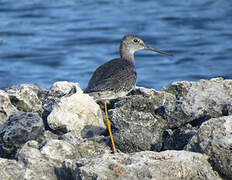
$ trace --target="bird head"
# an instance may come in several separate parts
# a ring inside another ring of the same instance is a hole
[[[122,39],[120,47],[120,51],[124,51],[124,52],[126,51],[131,54],[134,54],[136,51],[141,50],[150,50],[158,53],[167,55],[171,56],[172,55],[166,52],[162,51],[159,50],[146,45],[143,40],[139,37],[135,35],[127,35]]]

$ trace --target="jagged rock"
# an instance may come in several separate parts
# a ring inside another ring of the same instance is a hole
[[[76,140],[78,139],[72,139],[74,132],[70,132],[62,136],[63,140],[50,140],[43,146],[41,148],[38,142],[33,140],[29,141],[20,149],[16,155],[19,163],[24,164],[25,171],[24,176],[25,179],[65,179],[61,177],[69,177],[70,173],[68,169],[65,169],[62,165],[66,161],[70,160],[71,161],[76,161],[82,158],[90,158],[103,153],[110,153],[111,151],[109,147],[105,145],[105,138],[101,136],[101,137],[92,138],[88,139]],[[67,142],[71,141],[72,143]]]
[[[95,102],[89,95],[81,93],[76,93],[68,97],[62,97],[58,103],[54,105],[53,104],[53,108],[47,119],[48,126],[53,130],[60,134],[69,132],[70,131],[74,130],[78,130],[80,134],[79,136],[84,138],[87,137],[92,137],[98,135],[99,135],[105,131],[105,124],[104,124],[100,108],[99,107]]]
[[[48,130],[45,130],[43,134],[41,134],[37,140],[37,142],[40,142],[38,143],[43,144],[50,140],[55,139],[59,139],[59,135],[55,134]]]
[[[209,80],[201,80],[197,82],[189,82],[185,81],[174,83],[168,88],[161,90],[175,95],[176,99],[174,102],[169,102],[165,104],[162,108],[164,110],[160,114],[162,118],[166,119],[168,124],[170,128],[174,128],[179,127],[187,123],[191,122],[194,126],[199,125],[206,120],[214,117],[218,117],[231,114],[232,110],[232,103],[231,105],[232,97],[232,80],[224,80],[221,78],[217,78]]]
[[[24,163],[19,163],[15,160],[12,160],[0,158],[0,179],[2,180],[6,180],[11,179],[18,180],[23,179],[25,171],[23,164]]]
[[[179,149],[184,147],[194,134],[201,123],[213,117],[218,117],[231,114],[232,110],[232,80],[223,80],[221,77],[209,80],[201,80],[197,82],[189,82],[185,81],[174,83],[168,88],[159,92],[154,90],[138,87],[128,96],[119,101],[114,102],[108,107],[112,108],[109,111],[110,118],[117,148],[124,152],[132,152],[146,150],[152,150],[159,151],[170,147],[171,149],[175,148]],[[174,132],[174,136],[165,140],[169,141],[169,145],[165,147],[163,140],[165,133],[170,130]],[[171,145],[172,138],[181,138],[184,142],[175,147]],[[181,127],[186,126],[188,124],[193,127],[185,130]],[[177,131],[181,131],[179,135]],[[183,135],[187,135],[183,139]]]
[[[62,140],[49,140],[41,149],[41,154],[45,156],[49,161],[57,167],[63,166],[62,165],[63,161],[66,159],[75,159],[76,157],[76,149],[73,145]]]
[[[134,95],[126,97],[119,101],[114,104],[113,109],[109,109],[109,114],[113,129],[115,129],[114,137],[116,144],[117,148],[124,152],[131,152],[147,150],[154,150],[159,151],[162,146],[162,135],[165,127],[167,126],[165,121],[157,116],[155,111],[154,102],[154,97],[157,92],[153,90],[147,90],[144,88],[137,88],[133,93]]]
[[[40,147],[41,154],[45,156],[48,161],[52,163],[55,166],[61,168],[64,161],[69,159],[72,160],[77,160],[83,158],[89,158],[94,157],[100,154],[106,153],[110,153],[112,152],[109,146],[107,146],[107,142],[105,141],[109,140],[103,137],[103,136],[86,139],[78,139],[72,140],[71,139],[72,143],[68,142],[67,135],[70,136],[70,132],[66,134],[65,135],[64,140],[49,140],[41,149]]]
[[[104,154],[91,159],[83,159],[75,162],[76,168],[73,167],[75,163],[64,163],[71,172],[70,176],[74,179],[107,179],[105,180],[118,179],[124,180],[132,179],[136,180],[153,179],[159,180],[168,179],[198,179],[219,180],[221,179],[218,175],[212,168],[208,162],[206,156],[196,153],[189,152],[185,151],[165,151],[160,153],[149,151],[144,151],[131,154],[125,154],[121,153],[113,154]]]
[[[131,93],[130,96],[122,98],[122,100],[115,102],[113,106],[109,111],[110,120],[111,120],[114,131],[113,135],[118,149],[124,152],[134,152],[138,151],[151,150],[160,151],[162,147],[163,132],[168,126],[167,122],[162,118],[156,115],[157,114],[156,109],[159,107],[163,100],[161,99],[175,99],[172,95],[168,93],[161,93],[154,90],[138,87]]]
[[[193,151],[202,153],[206,154],[210,157],[209,159],[211,163],[215,170],[216,170],[221,174],[225,176],[230,179],[232,176],[232,115],[230,115],[230,116],[218,118],[213,118],[202,124],[198,131],[198,133],[194,136],[193,136],[186,149],[190,151]]]
[[[99,136],[90,138],[87,139],[87,138],[84,139],[80,138],[77,131],[72,131],[68,133],[67,133],[59,138],[75,146],[76,153],[76,157],[77,159],[84,158],[90,158],[98,155],[101,154],[107,153],[111,153],[112,151],[110,147],[111,144],[109,138],[103,136]]]
[[[7,93],[9,94],[11,102],[17,109],[21,111],[25,111],[30,112],[28,111],[37,112],[41,115],[43,113],[42,102],[46,97],[48,93],[48,91],[44,89],[34,85],[30,84],[22,84],[20,85],[12,86],[12,87],[7,89]]]
[[[42,119],[38,115],[37,113],[29,112],[24,112],[18,111],[14,113],[13,113],[0,129],[0,148],[1,156],[4,157],[6,156],[13,157],[17,150],[19,148],[25,143],[29,140],[36,140],[44,131],[44,127]]]
[[[3,169],[0,179],[6,179],[12,175],[13,179],[54,179],[183,179],[220,179],[215,170],[224,178],[230,179],[231,175],[232,121],[232,80],[224,80],[220,78],[208,80],[201,80],[197,82],[189,82],[185,81],[174,83],[168,88],[157,91],[150,89],[138,87],[127,96],[120,99],[112,100],[108,106],[110,118],[112,123],[113,135],[119,152],[127,152],[144,151],[131,154],[111,154],[111,145],[109,137],[99,136],[106,132],[101,110],[92,98],[82,92],[77,83],[61,82],[54,83],[48,91],[33,85],[18,85],[7,90],[8,94],[0,89],[0,117],[4,125],[0,127],[0,156],[8,158],[16,158],[17,161],[0,159],[2,163],[1,169]],[[146,150],[160,151],[174,149],[182,150],[187,145],[187,150],[199,152],[208,156],[190,152],[180,151],[151,152]],[[40,114],[29,112],[21,112],[17,110],[38,112]],[[16,169],[15,175],[12,169]],[[44,125],[47,131],[44,132]],[[39,116],[43,116],[43,121]]]
[[[54,106],[55,106],[60,102],[60,98],[64,96],[68,97],[76,93],[83,93],[83,92],[79,86],[79,84],[78,83],[74,83],[65,81],[61,81],[54,83],[50,88],[47,98],[43,101],[43,114],[42,116],[45,121],[46,127],[46,129],[49,129],[48,125],[46,124],[47,122],[46,120],[48,116],[51,112],[52,111]]]
[[[57,180],[57,177],[54,165],[46,159],[47,158],[43,155],[41,153],[38,149],[39,147],[38,143],[35,141],[28,141],[20,150],[17,154],[16,156],[18,160],[19,163],[23,163],[25,169],[24,178],[22,179],[29,180],[33,179],[50,180]]]
[[[78,83],[74,83],[65,81],[60,81],[55,83],[51,86],[51,87],[49,91],[49,96],[55,97],[59,98],[63,96],[71,96],[73,94],[79,92],[77,93],[83,92],[80,87]]]
[[[0,125],[2,125],[9,117],[13,112],[14,112],[18,110],[11,104],[10,99],[8,93],[4,92],[6,91],[0,90]]]

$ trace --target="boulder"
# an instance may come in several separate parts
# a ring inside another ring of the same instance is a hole
[[[8,93],[12,104],[20,111],[35,112],[39,113],[40,115],[43,113],[42,102],[46,97],[48,93],[48,91],[35,85],[29,84],[19,84],[21,85],[12,86],[12,87],[7,89],[7,93]]]
[[[221,174],[225,176],[229,179],[232,177],[232,115],[229,116],[228,116],[217,118],[213,118],[202,124],[198,131],[196,135],[193,136],[191,140],[188,144],[186,148],[187,150],[201,153],[206,154],[209,156],[209,160],[212,165],[214,168],[216,170]]]
[[[214,171],[210,165],[207,160],[207,156],[202,155],[198,153],[189,152],[185,151],[165,151],[160,153],[149,151],[143,151],[130,154],[119,153],[115,154],[104,154],[91,159],[84,159],[80,160],[75,163],[76,167],[74,169],[74,163],[66,163],[66,168],[70,170],[73,179],[107,179],[105,180],[118,179],[125,180],[132,179],[136,180],[153,179],[159,180],[168,179],[183,179],[187,180],[194,179],[221,180],[220,176]]]
[[[190,82],[184,81],[173,83],[169,88],[161,90],[170,93],[176,97],[176,100],[173,102],[168,102],[162,107],[163,111],[159,114],[162,118],[166,119],[168,124],[170,128],[174,128],[179,127],[185,124],[190,123],[195,126],[199,126],[203,122],[211,118],[215,117],[219,117],[231,114],[232,110],[232,103],[231,105],[232,97],[232,80],[224,80],[221,78],[216,78],[209,80],[201,80],[197,82]]]
[[[63,134],[73,130],[75,130],[79,131],[79,136],[84,138],[96,136],[102,134],[105,130],[105,125],[102,117],[101,110],[97,104],[95,102],[89,95],[81,93],[76,93],[68,97],[62,97],[57,103],[52,106],[52,110],[50,114],[48,115],[47,119],[47,123],[50,128],[55,132],[61,134]]]
[[[70,139],[70,136],[72,136],[75,134],[69,134],[74,132],[71,131],[71,132],[64,134],[59,140],[57,139],[52,139],[47,141],[40,149],[41,154],[50,162],[57,168],[61,168],[64,161],[69,159],[72,160],[77,160],[83,158],[91,158],[101,154],[107,153],[111,153],[111,149],[108,145],[109,141],[109,139],[102,136],[95,137],[86,139]]]
[[[7,92],[0,90],[0,117],[3,124],[0,128],[0,156],[8,159],[0,158],[1,168],[0,179],[36,179],[159,179],[230,179],[232,175],[231,155],[232,110],[232,80],[224,80],[220,77],[215,79],[192,82],[183,81],[174,83],[169,87],[158,91],[141,87],[137,87],[129,94],[121,99],[111,100],[108,106],[108,110],[115,142],[119,153],[112,154],[111,143],[104,124],[105,114],[96,103],[88,94],[84,94],[77,83],[72,83],[63,81],[54,83],[48,91],[33,85],[19,85],[9,88]]]
[[[154,97],[157,92],[153,90],[147,92],[152,95],[142,94],[138,94],[141,88],[138,89],[133,95],[122,98],[122,100],[115,102],[113,106],[109,111],[109,116],[112,123],[113,134],[117,148],[123,152],[132,152],[148,150],[154,150],[159,151],[162,147],[162,138],[163,132],[167,124],[163,119],[156,115]]]
[[[25,172],[24,175],[23,179],[28,180],[34,179],[47,180],[57,180],[56,170],[54,165],[50,162],[47,159],[44,155],[43,156],[39,150],[39,146],[38,142],[34,141],[28,141],[18,152],[16,156],[17,160],[18,158],[18,163],[23,164]]]
[[[25,169],[23,165],[23,163],[19,163],[15,160],[0,158],[0,179],[3,180],[13,179],[16,180],[24,179]]]
[[[89,158],[94,157],[100,154],[109,153],[113,152],[112,151],[110,147],[111,147],[111,143],[109,137],[99,136],[88,138],[83,139],[79,137],[79,133],[76,131],[72,131],[68,133],[67,133],[60,137],[60,139],[65,141],[71,144],[75,147],[76,155],[75,155],[77,159],[84,158]]]
[[[6,91],[0,90],[0,125],[2,125],[9,117],[13,112],[17,111],[17,110],[11,103],[8,93],[4,92]]]
[[[38,113],[16,111],[18,112],[13,113],[0,129],[0,153],[2,157],[13,157],[17,150],[18,149],[24,145],[27,141],[31,140],[35,140],[39,138],[43,133],[44,131],[44,127],[43,122],[41,117],[39,117]]]
[[[74,83],[65,81],[57,81],[59,82],[55,82],[50,88],[49,92],[49,96],[59,98],[65,96],[70,96],[75,93],[81,93],[83,92],[80,87],[78,83]]]
[[[232,110],[232,80],[223,80],[221,77],[209,80],[201,80],[197,82],[190,82],[184,81],[173,83],[169,88],[165,88],[160,91],[138,87],[127,96],[119,100],[113,101],[109,106],[109,112],[110,120],[112,123],[113,134],[117,148],[124,152],[132,152],[148,150],[153,150],[158,151],[168,149],[183,149],[202,123],[214,117],[219,117],[231,114]],[[176,140],[178,140],[178,144],[176,144]]]
[[[60,102],[61,97],[65,96],[66,97],[70,96],[76,93],[83,93],[83,92],[79,86],[79,84],[65,81],[60,81],[56,82],[51,86],[47,97],[43,102],[43,111],[44,109],[42,116],[44,120],[46,129],[53,130],[51,129],[50,129],[47,123],[47,118],[48,116],[56,105]]]
[[[53,140],[50,140],[40,149],[41,153],[47,160],[53,164],[54,164],[54,166],[58,167],[62,166],[63,161],[66,159],[75,159],[76,157],[76,149],[73,145],[62,140],[55,139],[51,139]]]

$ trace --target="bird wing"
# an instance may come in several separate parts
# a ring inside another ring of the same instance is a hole
[[[91,78],[85,91],[86,93],[102,91],[116,91],[123,88],[124,87],[130,85],[134,85],[136,80],[136,74],[135,70],[134,63],[123,59],[114,59],[102,65],[96,69]]]

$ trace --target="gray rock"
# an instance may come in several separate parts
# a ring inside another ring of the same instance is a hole
[[[166,129],[163,134],[163,144],[162,151],[165,150],[183,150],[184,148],[188,143],[191,138],[197,133],[197,129],[199,128],[194,127],[190,124],[185,124],[187,125],[178,128],[172,129]]]
[[[149,150],[153,150],[160,151],[162,147],[162,139],[163,133],[167,125],[165,120],[156,115],[156,108],[160,107],[156,103],[157,98],[161,96],[168,98],[168,93],[162,95],[156,91],[143,88],[138,88],[133,92],[133,95],[126,97],[119,101],[114,104],[113,109],[110,109],[109,112],[110,119],[112,123],[112,128],[114,131],[113,135],[117,148],[123,152],[131,152]]]
[[[50,162],[57,168],[61,168],[64,161],[69,159],[72,160],[77,160],[83,158],[91,158],[104,153],[111,153],[110,147],[106,145],[108,144],[105,142],[109,139],[104,138],[103,136],[86,139],[76,139],[71,140],[72,143],[68,142],[68,136],[73,132],[68,132],[70,133],[65,134],[64,140],[58,140],[52,139],[54,140],[49,140],[40,150],[41,154]]]
[[[42,155],[40,151],[38,150],[39,146],[37,142],[35,141],[28,141],[20,150],[17,154],[16,156],[18,160],[18,162],[23,164],[25,169],[24,178],[22,179],[29,180],[33,179],[48,180],[56,180],[57,178],[54,165],[46,159],[46,157]]]
[[[210,157],[210,161],[215,170],[216,170],[221,174],[225,176],[230,179],[232,176],[232,116],[226,116],[228,117],[214,118],[213,118],[202,124],[198,132],[195,136],[193,136],[186,149],[190,151],[193,151],[202,153],[206,154]]]
[[[47,118],[48,116],[51,112],[55,106],[57,106],[60,101],[60,99],[55,97],[49,96],[48,95],[47,99],[44,100],[42,104],[43,110],[42,119],[43,117],[46,127],[46,129],[52,130],[50,129],[49,128],[49,127],[47,123]]]
[[[36,141],[31,140],[24,144],[22,148],[17,152],[16,157],[18,159],[18,163],[23,164],[25,169],[24,178],[29,180],[30,179],[70,179],[70,174],[71,174],[69,169],[64,167],[63,164],[69,161],[74,162],[82,158],[90,158],[103,153],[109,153],[111,152],[110,148],[106,145],[104,136],[87,139],[73,139],[74,135],[75,136],[73,132],[70,132],[62,136],[63,140],[51,139],[41,147],[39,143]]]
[[[231,106],[232,96],[232,80],[224,80],[221,78],[217,78],[209,80],[201,80],[197,82],[189,82],[185,81],[174,83],[168,88],[161,91],[167,92],[172,94],[176,97],[176,101],[167,102],[162,108],[163,110],[160,114],[162,118],[166,119],[168,124],[170,128],[174,128],[179,127],[190,122],[194,125],[199,125],[203,122],[213,117],[218,117],[231,114],[232,110],[232,104]]]
[[[198,179],[217,180],[221,179],[216,172],[215,173],[207,160],[207,157],[201,154],[184,151],[165,151],[160,153],[149,151],[144,151],[131,154],[124,154],[120,153],[114,154],[104,154],[91,159],[83,159],[76,162],[76,168],[72,167],[74,163],[64,163],[71,172],[73,179],[103,179],[107,180],[116,179],[126,180],[131,179],[137,180],[152,179],[160,180],[167,179]]]
[[[9,117],[13,112],[14,112],[18,110],[11,104],[10,99],[8,93],[4,92],[6,91],[0,90],[0,125],[2,125]]]
[[[74,83],[65,81],[61,81],[54,83],[51,87],[49,91],[49,96],[55,97],[59,98],[63,96],[70,96],[75,93],[80,93],[80,92],[82,93],[83,92],[80,87],[78,83]]]
[[[76,157],[76,149],[73,145],[62,140],[50,140],[40,149],[42,156],[43,154],[45,158],[46,156],[46,159],[57,167],[61,167],[64,160],[67,159],[75,159]]]
[[[79,133],[76,131],[72,131],[68,133],[67,133],[59,138],[71,144],[75,147],[76,153],[76,157],[77,159],[84,158],[89,158],[94,157],[100,154],[109,153],[111,153],[112,152],[110,146],[110,139],[106,137],[102,136],[93,137],[91,138],[87,138],[83,139],[79,137]]]
[[[197,82],[189,82],[185,81],[174,83],[167,89],[163,89],[159,92],[154,90],[138,87],[133,91],[132,91],[128,97],[124,97],[122,100],[114,102],[108,107],[112,108],[109,111],[110,118],[117,148],[124,152],[132,152],[146,150],[152,150],[159,151],[162,149],[182,149],[196,132],[201,123],[213,117],[218,117],[231,114],[232,110],[232,80],[224,80],[220,77],[215,79],[207,80],[201,80]],[[175,146],[175,140],[183,141]],[[165,133],[170,132],[169,137],[165,137]],[[185,128],[188,123],[192,128]]]
[[[105,125],[102,117],[101,110],[97,104],[95,102],[89,95],[81,93],[76,93],[68,97],[62,97],[59,102],[54,105],[52,110],[47,119],[48,126],[53,130],[60,134],[69,132],[70,131],[75,130],[79,131],[79,136],[84,138],[87,137],[92,137],[101,134],[105,131]]]
[[[43,113],[42,102],[46,97],[48,93],[48,91],[44,89],[34,85],[30,84],[23,84],[19,85],[13,86],[12,87],[7,89],[7,93],[9,94],[11,102],[18,110],[23,111],[31,111],[39,113],[40,115]]]
[[[45,130],[43,134],[40,135],[36,141],[41,145],[43,145],[48,141],[54,139],[59,139],[59,135],[55,134],[48,130]]]
[[[1,155],[4,156],[8,156],[13,157],[17,150],[19,148],[25,143],[30,140],[36,140],[44,131],[44,127],[42,119],[38,115],[37,113],[29,112],[24,112],[18,111],[14,113],[13,113],[0,129],[0,143]]]
[[[0,179],[3,180],[7,180],[11,179],[15,180],[19,180],[23,179],[25,171],[24,167],[22,163],[18,163],[16,160],[12,160],[0,158]]]
[[[2,157],[15,158],[19,161],[0,159],[3,165],[1,167],[0,179],[7,179],[11,175],[15,179],[126,179],[221,179],[212,167],[228,180],[232,175],[231,171],[232,123],[232,80],[224,80],[220,78],[208,80],[201,80],[197,82],[189,82],[185,81],[174,83],[168,88],[159,91],[138,87],[122,100],[114,100],[108,105],[110,118],[112,123],[113,135],[119,151],[127,152],[144,151],[131,154],[111,154],[109,137],[98,136],[106,131],[102,116],[102,111],[92,98],[82,92],[77,83],[61,82],[54,83],[49,92],[34,85],[18,85],[7,90],[9,94],[0,90],[0,119],[6,122],[0,128],[0,152]],[[202,153],[207,155],[183,151],[167,151],[159,153],[147,151],[151,150],[158,151],[172,149],[182,150],[188,144],[186,149]],[[18,112],[18,110],[38,112],[43,118],[44,122],[37,113]],[[47,129],[44,133],[44,123]],[[12,169],[16,170],[15,175]]]

